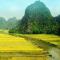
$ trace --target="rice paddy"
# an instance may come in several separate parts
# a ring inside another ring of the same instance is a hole
[[[0,60],[18,60],[16,59],[21,60],[49,60],[46,54],[44,54],[48,51],[44,51],[44,48],[41,48],[37,46],[32,43],[31,42],[30,40],[32,39],[27,39],[24,37],[31,38],[38,40],[41,40],[52,43],[52,44],[56,44],[60,46],[59,42],[60,44],[60,36],[53,35],[47,34],[22,34],[10,35],[7,33],[0,33]],[[7,32],[6,30],[5,32]],[[37,41],[36,40],[36,42],[37,42]]]

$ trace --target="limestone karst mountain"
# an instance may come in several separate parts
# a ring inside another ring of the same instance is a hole
[[[20,22],[20,26],[19,29],[20,33],[47,33],[47,31],[46,31],[49,27],[48,28],[49,24],[50,20],[51,20],[52,16],[49,10],[45,5],[45,4],[39,1],[36,1],[36,2],[28,6],[25,11],[25,15],[24,16]]]

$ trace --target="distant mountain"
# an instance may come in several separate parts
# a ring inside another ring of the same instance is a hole
[[[8,19],[7,24],[7,29],[11,29],[16,27],[17,21],[16,17],[15,17]]]
[[[6,27],[6,22],[5,18],[1,17],[0,18],[0,29],[5,29]]]
[[[16,17],[10,18],[6,21],[6,19],[2,17],[0,17],[0,29],[11,29],[16,27],[18,20],[17,21]]]

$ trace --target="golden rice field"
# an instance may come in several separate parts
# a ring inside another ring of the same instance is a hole
[[[59,45],[60,42],[60,36],[56,36],[56,35],[49,35],[49,34],[24,34],[24,35],[23,34],[17,34],[17,36],[10,35],[5,33],[0,33],[0,60],[17,60],[18,59],[18,60],[49,60],[46,55],[44,55],[42,56],[42,55],[38,56],[36,55],[36,56],[29,56],[27,57],[26,55],[22,55],[23,57],[18,57],[18,56],[15,56],[15,57],[10,57],[10,56],[8,56],[9,54],[7,54],[7,56],[3,54],[5,54],[10,52],[12,52],[14,56],[15,53],[13,53],[13,52],[22,52],[26,54],[26,51],[27,53],[32,53],[32,54],[39,53],[40,54],[40,52],[44,51],[44,49],[37,47],[36,45],[32,44],[30,41],[27,40],[24,37],[21,37],[23,35],[23,36],[31,37],[31,38],[35,38],[35,39],[41,39],[41,40],[47,41],[53,43],[53,44],[58,44]],[[1,51],[3,55],[1,56]],[[6,56],[5,58],[4,56]],[[18,36],[18,35],[20,35]],[[7,52],[5,53],[5,52]],[[5,31],[6,32],[6,31]],[[22,53],[21,53],[22,54]],[[4,55],[4,56],[3,56]]]

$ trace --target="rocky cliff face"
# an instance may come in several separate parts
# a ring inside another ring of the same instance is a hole
[[[47,32],[45,30],[47,27],[49,23],[51,18],[52,18],[52,16],[49,10],[42,2],[38,1],[36,1],[36,2],[30,5],[26,8],[25,14],[21,21],[20,22],[20,28],[19,28],[21,33],[45,33]],[[42,32],[42,30],[43,30],[43,31]],[[44,32],[44,31],[45,31],[45,32]]]

